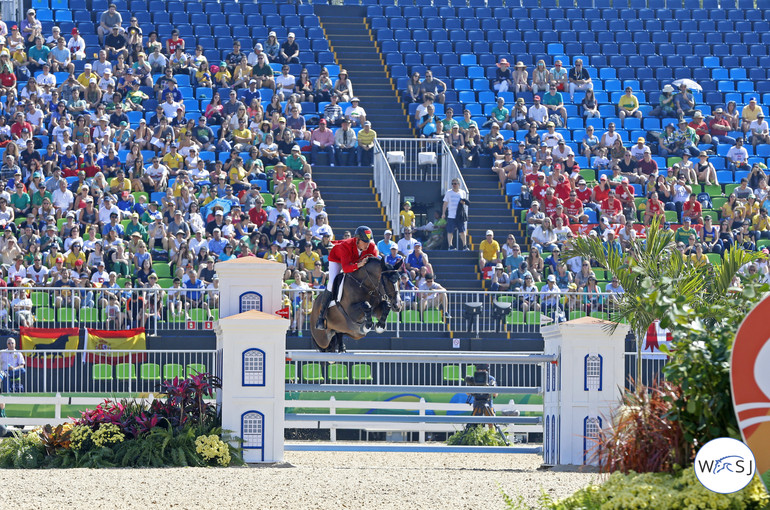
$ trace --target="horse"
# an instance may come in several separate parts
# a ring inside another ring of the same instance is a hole
[[[327,326],[325,330],[320,330],[315,327],[320,313],[320,301],[316,299],[313,304],[310,320],[312,338],[320,352],[345,352],[345,346],[342,339],[345,334],[356,340],[365,337],[373,327],[379,333],[384,331],[386,318],[391,310],[400,311],[402,306],[398,286],[400,261],[394,266],[387,264],[381,259],[372,257],[362,267],[351,273],[345,274],[342,280],[342,298],[335,305],[328,308],[326,316]],[[333,292],[338,292],[334,282],[329,282]],[[375,317],[378,324],[372,323]]]

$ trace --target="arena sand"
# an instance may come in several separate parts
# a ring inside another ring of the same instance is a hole
[[[289,509],[294,510],[317,509],[369,509],[428,510],[457,509],[490,510],[504,508],[501,489],[512,495],[523,495],[527,504],[535,505],[542,489],[555,497],[565,497],[600,477],[597,473],[573,469],[539,470],[543,459],[536,455],[492,454],[286,452],[284,465],[277,466],[251,466],[243,468],[210,468],[67,470],[1,471],[3,500],[13,508],[36,509],[167,509]]]

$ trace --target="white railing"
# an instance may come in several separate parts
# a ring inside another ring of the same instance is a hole
[[[455,160],[443,140],[424,138],[420,139],[394,138],[379,138],[378,141],[398,181],[415,181],[442,182],[443,168],[447,159]]]
[[[42,287],[26,288],[0,288],[0,326],[13,329],[23,324],[35,327],[81,327],[111,330],[120,330],[143,326],[149,335],[157,335],[158,331],[179,330],[213,330],[213,321],[219,317],[219,289],[197,290],[180,288],[176,289],[70,287],[55,288]],[[20,306],[13,306],[14,300],[20,298],[26,292],[32,304],[31,316]]]
[[[203,373],[212,373],[216,372],[219,354],[215,350],[127,350],[123,351],[78,349],[74,350],[20,350],[26,361],[25,373],[6,377],[2,394],[7,395],[20,394],[51,397],[56,394],[71,395],[99,393],[126,397],[159,392],[161,382]]]
[[[375,139],[374,144],[373,179],[375,188],[380,197],[383,206],[389,223],[389,227],[394,231],[398,231],[401,200],[400,189],[386,156],[377,139]]]
[[[442,139],[442,153],[448,156],[441,158],[441,190],[442,194],[447,190],[451,189],[451,182],[455,179],[459,180],[460,184],[460,189],[464,190],[470,201],[470,192],[460,169],[447,144]]]
[[[558,295],[532,294],[519,291],[450,291],[428,292],[416,290],[400,292],[405,309],[399,313],[391,312],[385,326],[386,333],[399,338],[404,333],[464,333],[476,338],[483,333],[537,333],[543,325],[575,319],[588,315],[609,320],[617,310],[617,294],[609,293],[592,294],[580,292],[564,292]],[[313,296],[320,289],[312,289],[307,291],[283,290],[292,303],[291,310],[292,329],[305,335],[309,334],[309,320]]]

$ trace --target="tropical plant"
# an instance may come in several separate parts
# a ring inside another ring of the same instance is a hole
[[[654,320],[662,318],[660,309],[651,309],[647,298],[665,289],[668,295],[681,297],[677,302],[696,308],[702,303],[724,302],[732,299],[729,290],[740,268],[757,258],[757,254],[736,247],[725,253],[721,265],[713,266],[692,263],[674,246],[675,231],[661,228],[659,219],[654,218],[646,230],[646,238],[638,237],[630,241],[630,249],[621,256],[613,250],[607,250],[600,238],[591,236],[575,237],[562,256],[568,258],[580,256],[617,277],[625,292],[618,297],[618,304],[609,317],[614,323],[607,327],[613,331],[621,323],[628,323],[637,341],[637,374],[641,374],[643,341],[647,330]]]
[[[54,455],[66,449],[70,448],[70,435],[72,428],[71,424],[61,424],[54,428],[51,425],[47,424],[39,432],[40,441],[47,455]]]
[[[601,431],[599,437],[595,441],[593,452],[598,458],[601,470],[610,473],[618,471],[625,473],[632,471],[639,472],[672,472],[688,460],[688,451],[682,430],[678,422],[669,419],[675,400],[679,398],[682,390],[669,382],[658,382],[655,386],[644,388],[644,391],[624,392],[621,401],[621,405],[611,418],[609,427]]]

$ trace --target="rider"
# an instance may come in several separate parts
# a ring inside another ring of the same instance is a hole
[[[320,293],[317,299],[322,300],[316,330],[326,330],[326,314],[328,306],[334,306],[330,302],[333,295],[329,289],[333,288],[335,280],[340,272],[351,273],[365,265],[369,257],[378,257],[378,251],[375,244],[372,240],[372,230],[366,226],[359,226],[356,230],[354,236],[344,240],[334,246],[329,253],[329,276],[327,290]]]

